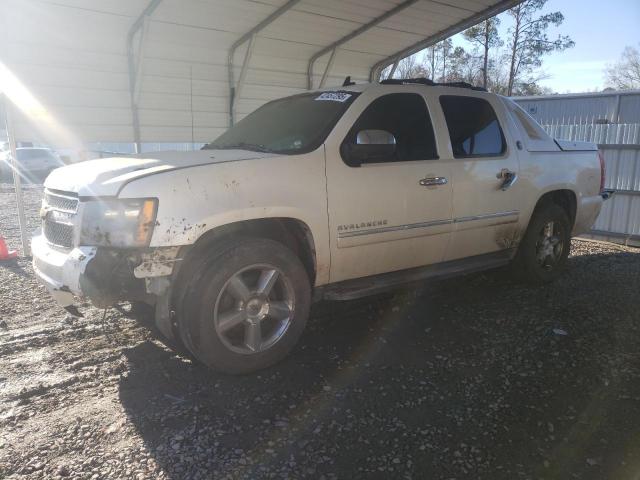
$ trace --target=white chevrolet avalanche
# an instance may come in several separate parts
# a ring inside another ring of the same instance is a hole
[[[264,368],[283,358],[294,347],[307,322],[311,302],[320,299],[352,299],[416,281],[493,268],[511,263],[524,278],[538,284],[556,279],[567,262],[571,236],[590,230],[603,203],[604,166],[595,144],[556,141],[511,100],[462,84],[434,84],[427,80],[394,80],[356,86],[346,81],[343,88],[311,92],[272,101],[250,114],[200,151],[160,153],[90,161],[57,169],[46,180],[42,211],[43,231],[32,239],[33,261],[36,273],[62,307],[78,315],[78,296],[87,298],[103,309],[123,301],[142,302],[155,307],[155,323],[163,334],[187,347],[201,362],[221,372],[242,373]]]

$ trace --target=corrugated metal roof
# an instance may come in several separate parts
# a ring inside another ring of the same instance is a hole
[[[307,90],[309,61],[318,52],[365,26],[371,27],[340,45],[327,78],[327,85],[339,85],[347,74],[360,83],[369,80],[372,70],[407,49],[419,47],[439,35],[452,34],[464,27],[463,22],[476,21],[514,5],[518,0],[220,0],[151,0],[152,14],[138,23],[143,27],[135,37],[137,81],[134,99],[137,106],[141,141],[203,142],[214,138],[228,126],[230,97],[228,62],[229,48],[241,37],[274,14],[282,13],[257,33],[248,65],[243,78],[241,72],[249,41],[238,48],[233,59],[233,81],[243,80],[235,109],[238,119],[270,99]],[[2,61],[18,79],[49,110],[47,120],[63,124],[70,135],[82,141],[133,141],[135,137],[131,100],[126,38],[129,31],[149,5],[150,0],[0,0],[2,29],[5,39]],[[328,51],[313,66],[312,86],[317,87],[331,55]],[[18,121],[18,135],[24,140],[33,133],[23,121]]]

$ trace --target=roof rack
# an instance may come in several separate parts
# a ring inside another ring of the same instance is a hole
[[[481,91],[486,92],[487,90],[482,87],[474,86],[466,82],[449,82],[437,83],[430,79],[426,78],[411,78],[409,79],[386,79],[379,82],[381,84],[391,85],[414,84],[420,84],[430,86],[440,86],[460,88],[465,88],[470,89],[476,91]]]

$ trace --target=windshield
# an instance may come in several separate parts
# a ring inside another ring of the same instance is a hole
[[[333,91],[334,92],[308,93],[276,100],[264,105],[240,121],[211,143],[202,148],[207,149],[230,149],[234,148],[286,154],[296,154],[310,152],[321,145],[337,122],[358,94],[357,92]]]

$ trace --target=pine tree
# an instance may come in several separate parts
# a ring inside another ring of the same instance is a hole
[[[466,40],[478,47],[482,49],[483,55],[482,80],[482,86],[487,89],[488,81],[488,75],[489,53],[491,48],[502,46],[503,42],[500,38],[499,33],[497,28],[501,21],[497,17],[487,18],[484,22],[467,29],[463,34]]]

